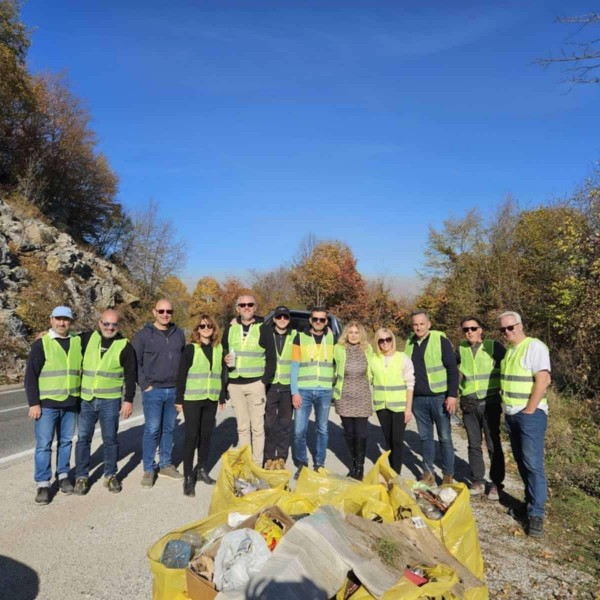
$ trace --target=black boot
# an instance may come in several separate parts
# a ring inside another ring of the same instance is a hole
[[[355,478],[356,466],[356,460],[355,445],[354,447],[355,440],[354,436],[344,435],[350,453],[351,459],[351,466],[347,476],[347,477]]]
[[[183,484],[183,492],[185,496],[191,497],[195,497],[195,488],[196,480],[194,476],[185,476]]]
[[[366,438],[360,438],[356,437],[355,440],[356,467],[354,478],[360,481],[362,481],[364,474],[364,467],[366,448]]]
[[[204,466],[198,466],[197,469],[197,479],[209,485],[213,485],[217,482],[216,481],[210,477]]]

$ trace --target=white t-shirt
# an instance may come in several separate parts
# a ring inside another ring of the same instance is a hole
[[[551,372],[551,363],[548,348],[539,340],[533,339],[529,345],[521,361],[521,367],[535,374],[541,371],[546,371]],[[524,410],[525,406],[512,406],[504,405],[504,413],[512,415]],[[548,408],[547,401],[543,399],[537,407],[548,414]]]

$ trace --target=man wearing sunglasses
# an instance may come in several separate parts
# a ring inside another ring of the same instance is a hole
[[[551,382],[551,367],[548,347],[538,339],[525,336],[521,316],[512,310],[499,315],[500,331],[507,343],[506,355],[502,361],[500,378],[502,399],[506,428],[510,440],[512,451],[525,487],[525,498],[528,522],[528,535],[538,538],[543,537],[543,524],[547,494],[547,483],[544,466],[544,441],[547,424],[548,406],[546,392]]]
[[[148,489],[153,487],[156,475],[156,451],[159,447],[158,476],[174,480],[182,480],[183,476],[172,463],[173,440],[177,412],[175,406],[177,377],[179,364],[186,342],[184,332],[172,322],[173,306],[168,299],[160,299],[153,309],[154,322],[148,324],[135,334],[132,343],[137,357],[137,379],[142,392],[142,398],[145,422],[144,426],[142,459],[144,472],[141,483],[142,487]]]
[[[117,311],[108,309],[101,314],[97,331],[84,332],[80,335],[83,357],[80,412],[78,418],[78,438],[75,449],[76,477],[74,491],[75,495],[86,495],[89,490],[90,451],[95,425],[99,420],[103,444],[104,472],[104,485],[109,492],[116,493],[121,492],[122,486],[116,475],[119,450],[118,437],[119,417],[126,419],[132,414],[136,383],[136,360],[133,348],[126,338],[119,332],[120,316]],[[125,387],[123,403],[121,401]]]
[[[289,451],[293,410],[290,385],[291,377],[291,362],[294,333],[290,326],[290,310],[285,306],[277,306],[274,311],[270,337],[276,357],[276,370],[272,380],[267,388],[265,419],[265,446],[264,451],[265,463],[264,468],[270,470],[284,469]]]
[[[312,309],[310,317],[310,326],[295,336],[292,348],[291,380],[292,402],[294,409],[294,449],[297,471],[294,477],[298,479],[303,468],[308,466],[308,456],[306,440],[306,434],[310,415],[314,406],[316,426],[316,447],[314,457],[314,470],[318,471],[324,468],[328,439],[328,431],[329,411],[332,399],[334,374],[333,355],[335,339],[327,324],[327,311],[323,308],[317,307]]]
[[[500,393],[500,364],[505,354],[505,349],[498,341],[485,338],[482,324],[478,318],[470,316],[464,318],[461,325],[465,338],[459,346],[457,353],[460,375],[460,404],[463,414],[463,422],[467,433],[468,443],[468,459],[472,474],[471,495],[478,496],[486,492],[485,469],[482,450],[482,438],[484,435],[490,461],[490,473],[491,485],[486,496],[489,500],[498,501],[505,475],[505,464],[500,435],[500,423],[502,411]]]
[[[225,327],[222,340],[224,362],[227,367],[229,381],[227,390],[231,399],[237,424],[238,446],[251,445],[253,460],[259,466],[263,465],[265,440],[264,423],[266,400],[266,386],[272,380],[276,367],[276,361],[274,349],[268,338],[270,330],[263,326],[263,318],[256,316],[256,301],[252,295],[242,295],[237,299],[236,310],[238,315],[234,321]]]
[[[432,330],[429,315],[423,311],[416,311],[410,316],[413,332],[406,341],[405,354],[412,359],[415,372],[415,384],[412,408],[422,446],[423,462],[423,470],[422,481],[429,486],[435,484],[434,469],[435,447],[433,430],[435,424],[441,449],[443,484],[453,483],[454,467],[454,449],[451,434],[451,415],[455,413],[458,390],[458,371],[455,354],[451,344],[443,332]]]

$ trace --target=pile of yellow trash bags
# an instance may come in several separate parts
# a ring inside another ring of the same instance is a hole
[[[291,473],[287,471],[268,471],[254,465],[249,447],[227,451],[222,457],[222,469],[215,487],[207,517],[171,532],[156,542],[147,552],[153,577],[153,600],[194,600],[252,598],[320,598],[324,600],[415,599],[420,598],[486,600],[489,592],[483,581],[483,563],[476,524],[471,510],[468,490],[464,484],[452,484],[456,497],[440,519],[430,519],[425,516],[412,490],[415,483],[401,478],[390,468],[384,453],[362,481],[303,469],[294,490],[290,490]],[[261,577],[252,576],[247,588],[236,593],[217,592],[212,584],[199,591],[193,581],[199,579],[190,568],[169,568],[163,564],[165,548],[170,541],[192,536],[210,540],[212,534],[220,535],[231,530],[231,516],[240,514],[257,522],[268,509],[280,511],[291,524],[260,571]]]

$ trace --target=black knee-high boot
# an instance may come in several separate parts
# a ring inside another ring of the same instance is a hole
[[[355,478],[356,466],[355,439],[354,436],[345,435],[345,439],[350,453],[351,459],[351,464],[350,469],[347,475],[347,477]]]
[[[354,477],[356,479],[362,481],[364,474],[364,466],[366,450],[366,438],[360,438],[356,437],[355,440],[355,447],[356,467]]]

